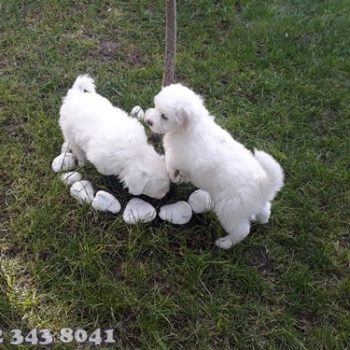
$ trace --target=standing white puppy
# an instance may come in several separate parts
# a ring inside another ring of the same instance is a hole
[[[93,79],[87,75],[82,75],[77,78],[73,86],[64,98],[60,113],[59,123],[66,141],[81,165],[88,159],[102,175],[117,175],[133,196],[143,194],[155,198],[163,198],[170,188],[170,181],[166,169],[164,157],[159,155],[150,144],[148,144],[144,128],[139,121],[128,116],[126,112],[112,105],[107,99],[96,93]]]
[[[250,231],[250,222],[252,218],[261,223],[268,223],[271,207],[271,202],[283,185],[283,170],[277,161],[265,152],[255,150],[254,154],[232,138],[229,133],[216,124],[214,120],[205,107],[202,99],[191,90],[179,84],[174,84],[164,88],[154,99],[155,108],[147,110],[145,119],[155,133],[165,134],[164,143],[167,170],[172,181],[179,182],[182,177],[201,189],[209,192],[213,203],[213,207],[223,227],[228,235],[215,241],[217,246],[224,249],[228,249],[246,237]]]

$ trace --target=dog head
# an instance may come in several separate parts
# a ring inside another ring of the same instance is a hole
[[[163,134],[183,130],[190,126],[194,121],[204,115],[208,114],[201,97],[188,88],[180,84],[173,84],[163,88],[155,97],[154,102],[155,108],[148,109],[146,112],[145,119],[146,122],[154,133]]]
[[[136,162],[131,166],[128,169],[127,173],[123,175],[123,180],[125,187],[128,187],[129,192],[133,195],[139,195],[143,194],[153,198],[160,199],[164,197],[168,192],[170,188],[170,180],[166,169],[164,156],[161,156],[154,151],[154,154],[149,155],[142,159],[142,161]]]

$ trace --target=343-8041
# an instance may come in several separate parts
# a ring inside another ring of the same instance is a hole
[[[0,345],[6,343],[14,345],[28,344],[37,345],[35,344],[46,345],[59,342],[66,343],[74,342],[79,343],[87,343],[96,345],[107,344],[111,344],[116,342],[114,335],[114,329],[108,329],[102,330],[98,328],[90,332],[80,328],[75,329],[71,328],[63,328],[56,332],[49,329],[42,329],[34,328],[26,332],[19,329],[12,329],[6,332],[0,329]]]

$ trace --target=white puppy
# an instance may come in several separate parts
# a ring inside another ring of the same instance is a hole
[[[77,78],[73,86],[64,98],[60,113],[59,123],[66,141],[74,154],[77,158],[80,165],[84,164],[86,159],[90,161],[102,175],[117,175],[131,194],[136,195],[144,194],[151,197],[158,198],[164,197],[169,190],[170,182],[166,169],[164,156],[160,156],[148,142],[144,128],[139,121],[128,116],[126,112],[114,106],[105,98],[95,92],[94,80],[86,74]]]
[[[205,107],[202,99],[191,90],[179,84],[174,84],[164,88],[154,99],[155,108],[149,109],[146,113],[145,119],[155,133],[165,134],[164,143],[167,170],[172,181],[177,183],[182,176],[199,188],[208,192],[212,198],[214,210],[228,235],[215,241],[217,246],[224,249],[228,249],[246,237],[250,231],[250,222],[252,218],[261,223],[266,223],[270,217],[271,202],[283,185],[283,171],[280,165],[269,155],[264,152],[255,150],[254,154],[232,138],[229,133],[216,124],[214,120]]]

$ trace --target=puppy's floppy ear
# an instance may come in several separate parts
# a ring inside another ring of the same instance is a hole
[[[176,119],[177,123],[183,127],[186,127],[190,119],[191,115],[190,111],[185,107],[181,106],[176,109]]]

